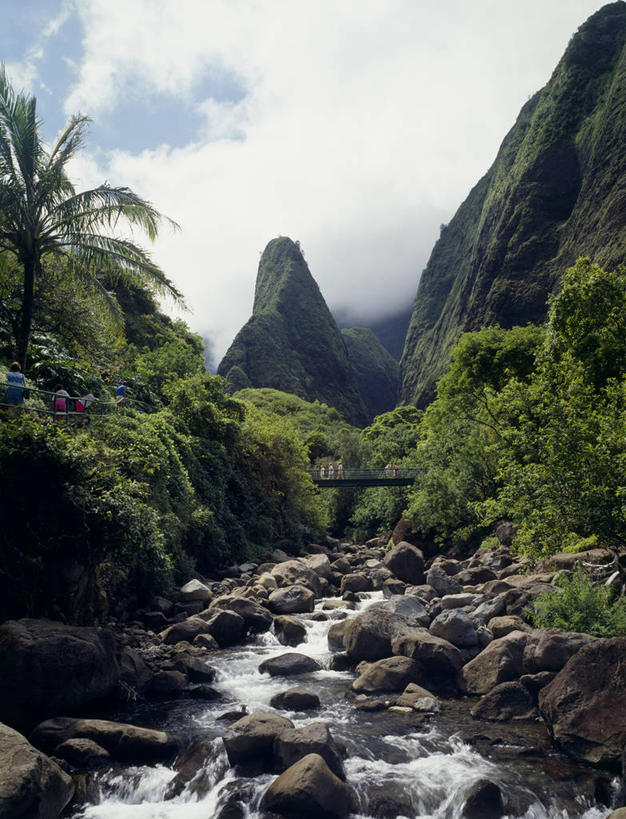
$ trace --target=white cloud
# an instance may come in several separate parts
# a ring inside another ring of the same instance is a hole
[[[189,323],[214,339],[219,357],[250,314],[259,253],[273,236],[288,235],[302,242],[311,270],[331,307],[349,308],[355,316],[388,311],[412,303],[419,273],[426,262],[441,223],[446,222],[492,161],[499,145],[526,99],[546,82],[574,31],[601,3],[590,0],[525,0],[434,3],[424,0],[158,0],[82,0],[78,7],[85,29],[84,54],[75,86],[64,103],[68,114],[81,109],[96,119],[112,117],[130,88],[192,99],[207,72],[233,73],[247,90],[244,100],[195,99],[207,125],[193,145],[131,153],[121,150],[75,167],[88,179],[130,185],[183,226],[182,234],[161,236],[154,255],[185,293],[194,311]]]

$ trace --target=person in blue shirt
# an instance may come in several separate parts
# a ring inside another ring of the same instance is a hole
[[[115,399],[118,411],[124,403],[126,398],[126,392],[127,388],[125,385],[121,385],[116,388]]]
[[[9,405],[12,412],[17,407],[22,407],[24,401],[23,390],[25,383],[25,379],[18,362],[13,362],[10,366],[9,372],[6,375],[6,382],[8,386],[5,398],[5,403]]]

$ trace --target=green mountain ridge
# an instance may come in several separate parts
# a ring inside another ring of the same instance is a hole
[[[557,287],[563,271],[583,254],[608,269],[626,261],[626,153],[623,146],[626,129],[626,3],[617,2],[607,5],[587,20],[573,37],[547,85],[523,106],[515,124],[504,140],[493,165],[472,190],[438,240],[420,280],[402,358],[401,401],[424,405],[434,398],[434,384],[446,369],[452,346],[461,333],[496,324],[507,327],[545,320],[548,296]]]
[[[235,390],[251,387],[268,387],[294,394],[309,401],[318,400],[336,408],[350,423],[362,426],[367,422],[368,414],[361,397],[343,338],[305,261],[299,246],[287,237],[280,237],[269,242],[260,260],[252,316],[239,332],[218,368],[218,374],[223,375]]]
[[[358,389],[371,418],[394,409],[397,403],[400,380],[400,365],[382,344],[370,328],[357,327],[343,330],[341,332],[347,348],[349,359],[356,374]]]

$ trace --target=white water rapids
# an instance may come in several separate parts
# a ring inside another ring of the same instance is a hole
[[[343,697],[354,674],[327,670],[331,656],[327,644],[327,631],[333,620],[313,621],[310,615],[299,615],[307,629],[307,641],[293,650],[313,657],[323,665],[325,670],[292,678],[273,678],[257,671],[262,660],[292,650],[280,644],[271,631],[258,637],[254,643],[214,653],[208,659],[218,672],[214,685],[225,697],[221,701],[202,704],[184,699],[172,706],[165,730],[181,730],[184,723],[195,735],[222,736],[228,725],[215,719],[219,714],[245,706],[249,714],[257,710],[272,711],[270,699],[293,685],[302,685],[318,694],[322,708],[306,713],[277,712],[292,720],[296,728],[318,720],[327,722],[335,739],[346,746],[348,754],[345,764],[348,782],[357,794],[361,811],[352,819],[366,819],[373,793],[401,794],[400,803],[407,814],[396,814],[397,819],[460,819],[466,793],[482,777],[497,783],[506,795],[513,789],[524,795],[522,811],[510,815],[527,819],[605,819],[610,810],[578,802],[579,808],[563,807],[551,792],[549,778],[538,791],[524,783],[520,774],[481,756],[475,749],[441,727],[438,716],[426,721],[426,725],[411,729],[403,715],[359,712]],[[263,817],[258,807],[264,792],[275,776],[267,774],[243,779],[230,768],[223,747],[179,795],[168,799],[168,787],[178,772],[165,766],[117,769],[97,775],[100,803],[87,805],[73,819],[214,819],[234,793],[244,794],[244,808],[228,815],[251,819]],[[358,606],[360,610],[383,598],[381,592],[374,592]],[[338,616],[354,616],[358,611],[342,610]],[[193,785],[201,774],[203,787],[199,789]],[[318,601],[317,612],[325,601]]]

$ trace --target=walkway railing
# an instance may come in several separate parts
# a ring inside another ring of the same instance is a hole
[[[109,398],[101,399],[91,394],[84,396],[62,396],[57,393],[28,386],[21,387],[5,382],[0,382],[0,409],[14,413],[24,411],[28,411],[41,416],[50,416],[54,421],[68,424],[77,424],[86,423],[93,419],[102,419],[116,412],[119,407],[116,401]],[[131,405],[140,411],[149,412],[154,411],[152,407],[136,399],[124,397],[123,406]],[[17,390],[21,391],[22,404],[15,404],[7,401],[7,392],[9,388],[14,396]],[[77,409],[77,402],[81,402],[85,409],[80,410],[80,403]]]
[[[344,468],[340,474],[335,466],[333,473],[329,475],[328,468],[324,466],[323,473],[320,467],[309,471],[314,483],[321,487],[362,486],[387,486],[391,488],[395,486],[404,486],[413,484],[415,480],[421,471],[418,467],[361,468]]]

